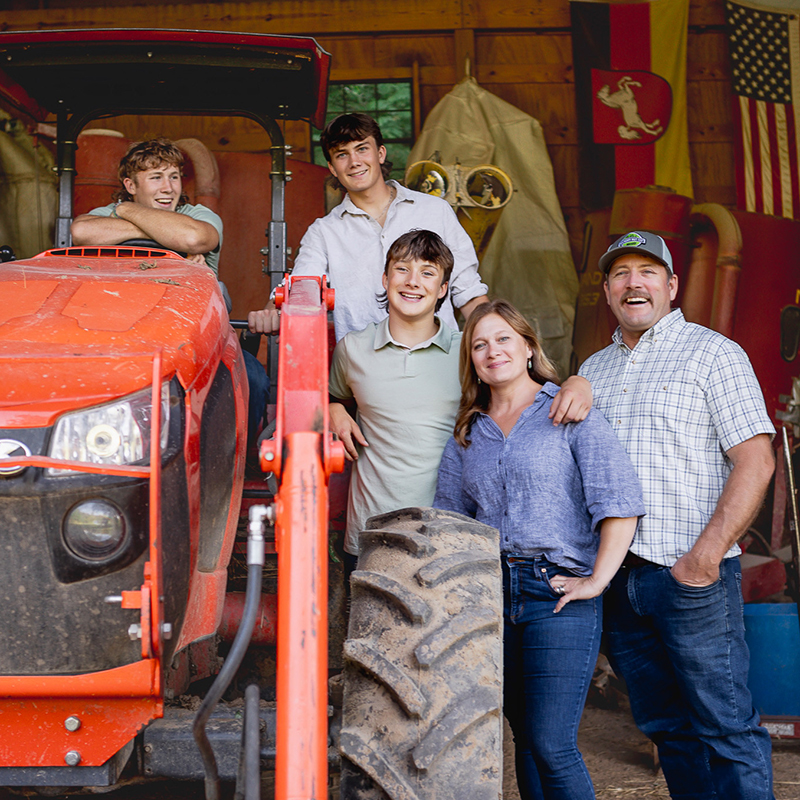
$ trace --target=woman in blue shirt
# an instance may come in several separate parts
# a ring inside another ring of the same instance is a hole
[[[514,733],[518,782],[522,800],[587,800],[596,796],[577,744],[578,726],[598,654],[601,631],[602,594],[624,558],[644,509],[640,484],[628,456],[603,416],[592,409],[584,422],[555,426],[547,417],[557,387],[555,369],[544,354],[534,331],[518,311],[506,301],[498,300],[477,307],[466,323],[460,353],[462,396],[453,436],[446,446],[439,472],[435,506],[467,515],[499,529],[504,581],[504,710]]]

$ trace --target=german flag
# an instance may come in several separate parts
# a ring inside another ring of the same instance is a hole
[[[571,2],[572,37],[576,95],[581,149],[580,180],[581,204],[587,211],[612,206],[614,190],[658,185],[668,187],[681,195],[692,196],[686,105],[686,54],[689,2],[685,0],[655,0],[648,2]]]

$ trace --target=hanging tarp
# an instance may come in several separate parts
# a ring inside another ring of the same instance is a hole
[[[35,143],[20,123],[11,123],[8,133],[0,131],[0,245],[8,245],[13,249],[17,258],[28,258],[52,246],[57,200],[56,177],[53,171],[54,159],[44,145]]]
[[[538,330],[547,353],[556,362],[563,378],[568,372],[578,280],[570,251],[566,227],[556,193],[552,168],[541,127],[537,120],[480,87],[474,79],[468,77],[453,88],[431,111],[408,160],[408,164],[430,158],[438,151],[440,164],[459,162],[463,165],[494,164],[509,174],[516,191],[505,209],[480,266],[481,277],[490,286],[490,297],[502,297],[512,301]]]

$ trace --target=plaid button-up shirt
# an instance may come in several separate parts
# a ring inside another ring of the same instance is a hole
[[[766,410],[763,395],[748,358],[740,346],[725,337],[702,326],[686,322],[680,310],[674,310],[643,334],[633,351],[624,344],[618,328],[610,346],[588,358],[579,372],[592,383],[595,406],[605,415],[635,465],[642,484],[647,514],[641,521],[631,550],[640,557],[670,567],[680,556],[689,550],[710,519],[733,466],[725,452],[758,434],[773,435],[775,431]],[[735,545],[725,557],[737,555],[742,551]]]

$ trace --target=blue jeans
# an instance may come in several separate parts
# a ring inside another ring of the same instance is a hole
[[[249,352],[244,349],[243,354],[249,388],[247,441],[248,449],[255,443],[259,428],[264,419],[269,391],[269,378],[263,365]]]
[[[724,559],[719,580],[707,587],[689,587],[676,582],[667,566],[647,565],[620,569],[605,597],[605,623],[612,666],[627,682],[633,716],[639,728],[656,744],[671,797],[683,800],[773,800],[771,746],[768,732],[760,726],[747,685],[749,652],[745,642],[739,559]]]
[[[517,778],[522,800],[592,800],[595,796],[591,780],[577,745],[577,731],[598,654],[601,633],[602,599],[572,601],[557,614],[552,613],[559,598],[551,587],[550,578],[567,572],[541,557],[527,558],[503,555],[504,599],[504,712],[510,724],[515,742]]]

